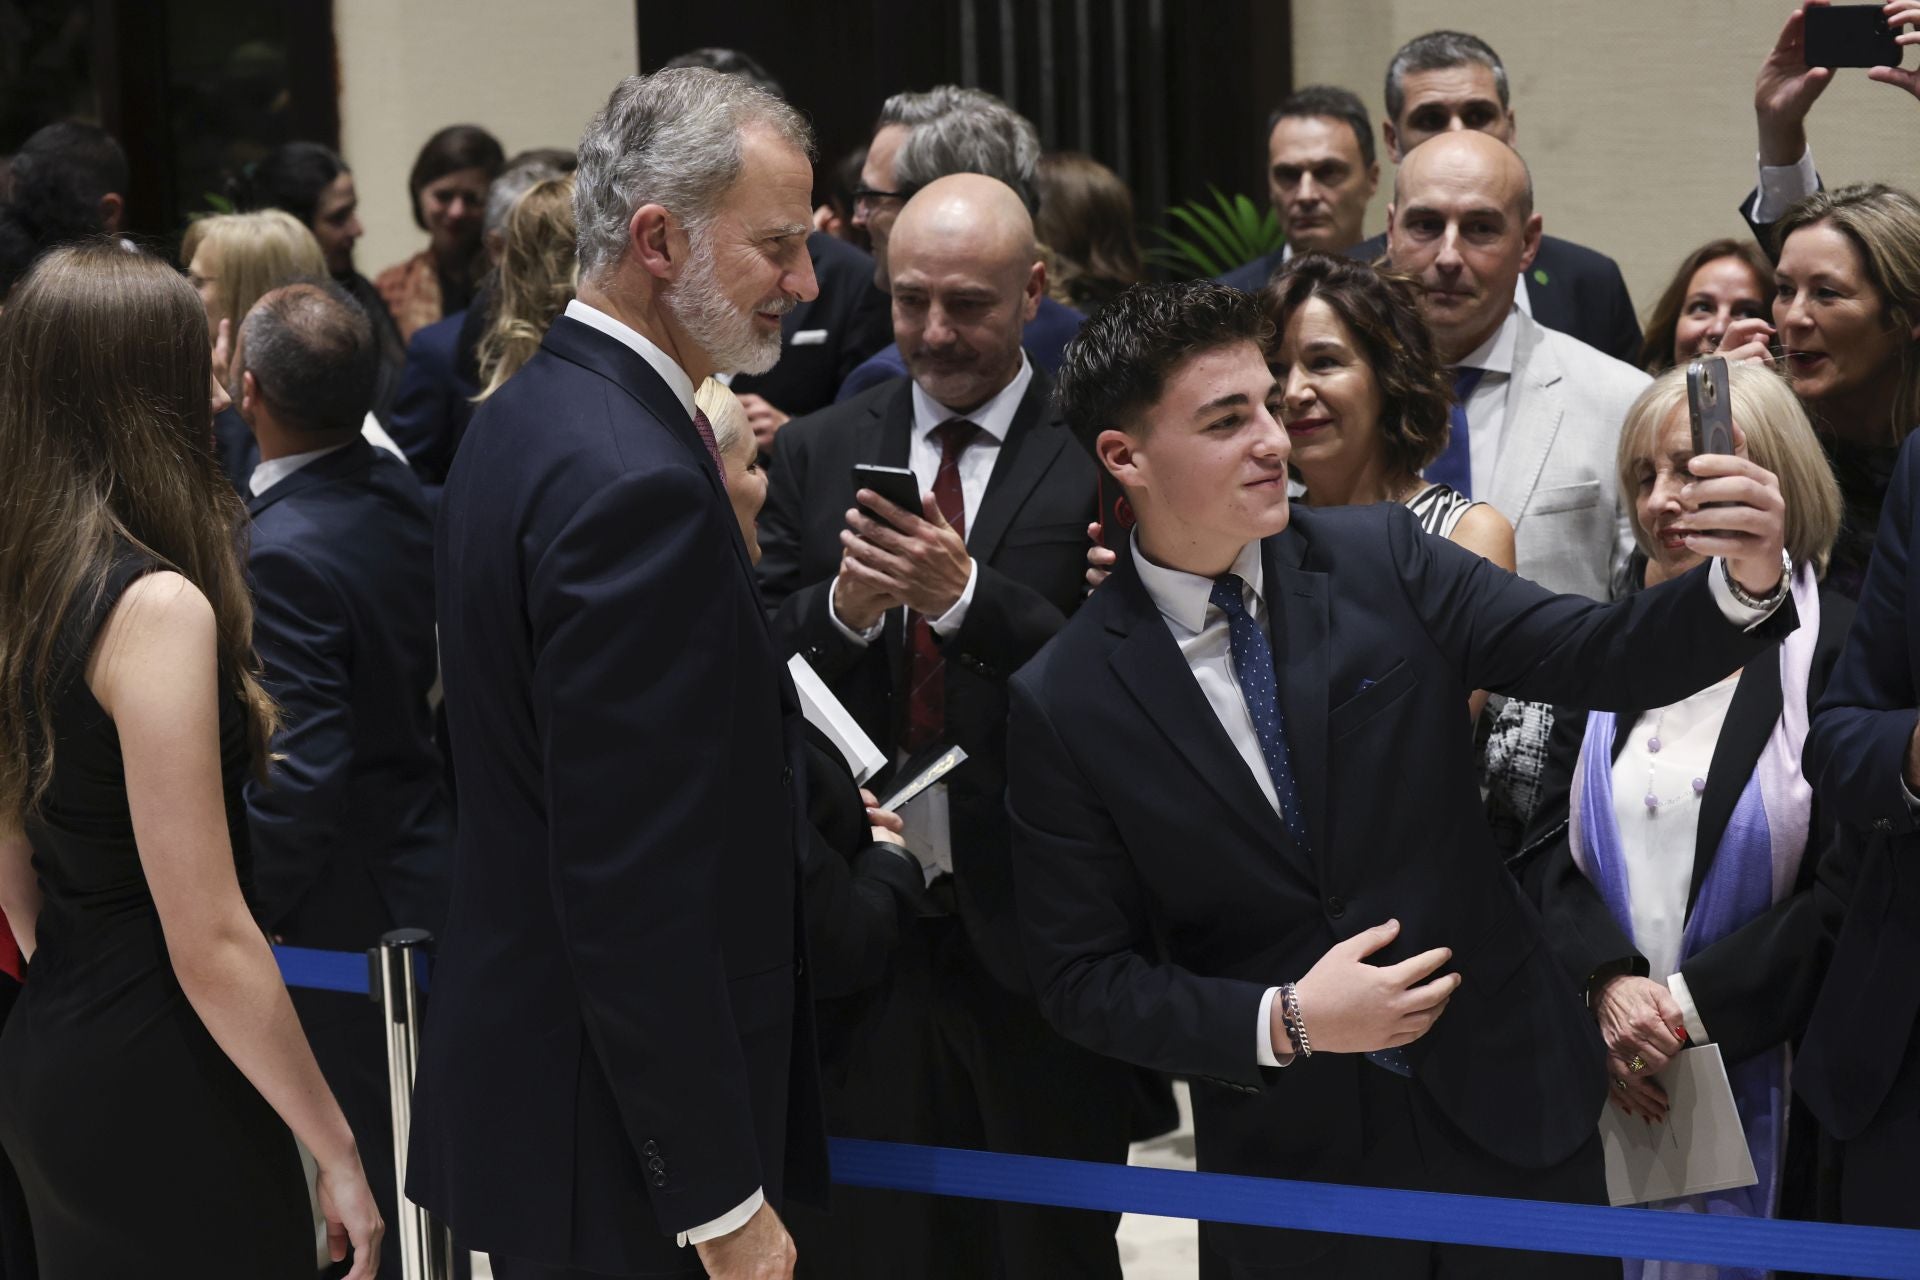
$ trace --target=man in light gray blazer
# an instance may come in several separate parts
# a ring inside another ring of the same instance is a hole
[[[1649,379],[1645,373],[1563,333],[1538,324],[1516,304],[1515,283],[1537,254],[1543,228],[1525,162],[1505,143],[1485,133],[1468,130],[1439,134],[1409,152],[1398,171],[1389,215],[1388,256],[1393,267],[1421,280],[1422,308],[1442,360],[1454,370],[1457,400],[1448,449],[1425,474],[1492,505],[1515,524],[1518,573],[1553,590],[1607,599],[1615,565],[1632,547],[1616,479],[1616,448],[1625,412]]]

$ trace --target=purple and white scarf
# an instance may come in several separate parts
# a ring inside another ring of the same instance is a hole
[[[1792,593],[1801,624],[1778,651],[1783,710],[1739,798],[1683,930],[1680,956],[1683,961],[1771,908],[1792,892],[1807,843],[1812,791],[1801,770],[1802,751],[1808,729],[1808,684],[1819,627],[1818,590],[1812,570],[1804,567],[1793,576]],[[1787,1108],[1788,1048],[1784,1044],[1727,1068],[1758,1180],[1753,1186],[1657,1202],[1647,1207],[1673,1211],[1771,1218],[1777,1207]],[[1575,863],[1596,887],[1617,925],[1632,938],[1631,890],[1614,809],[1612,770],[1617,718],[1613,713],[1592,712],[1572,782],[1569,839]],[[1626,1259],[1625,1280],[1762,1277],[1763,1271]]]

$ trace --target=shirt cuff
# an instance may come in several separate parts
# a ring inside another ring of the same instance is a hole
[[[764,1189],[756,1189],[745,1201],[729,1212],[709,1222],[678,1234],[676,1242],[679,1247],[704,1243],[736,1231],[743,1227],[765,1203]]]
[[[1796,165],[1778,166],[1759,165],[1756,195],[1749,216],[1752,222],[1763,226],[1778,222],[1793,204],[1818,190],[1819,180],[1809,146]]]
[[[850,641],[863,647],[869,644],[881,634],[884,624],[884,615],[864,631],[855,631],[839,615],[837,607],[837,594],[838,578],[830,587],[829,610],[830,619],[837,630]]]
[[[1296,1055],[1289,1054],[1283,1062],[1273,1049],[1271,1028],[1272,1006],[1280,991],[1279,987],[1268,987],[1260,1003],[1256,1042],[1256,1055],[1258,1064],[1263,1067],[1282,1068],[1291,1065]]]
[[[1791,593],[1785,592],[1769,606],[1757,609],[1744,604],[1734,597],[1727,582],[1728,569],[1723,558],[1716,557],[1709,571],[1709,587],[1716,603],[1727,620],[1744,631],[1751,630],[1772,616]]]
[[[1913,790],[1907,783],[1903,772],[1899,780],[1902,795],[1910,814],[1920,820],[1920,796],[1916,796]]]
[[[1711,1039],[1703,1025],[1687,983],[1681,973],[1675,972],[1666,980],[1670,993],[1681,1011],[1683,1023],[1692,1044],[1697,1046],[1709,1043]]]
[[[970,559],[969,576],[966,586],[955,604],[938,618],[930,620],[929,625],[934,632],[944,638],[958,631],[962,625],[974,594],[978,578],[978,561]]]

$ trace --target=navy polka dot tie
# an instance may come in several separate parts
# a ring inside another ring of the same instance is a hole
[[[1232,573],[1215,580],[1209,602],[1222,611],[1228,620],[1232,664],[1264,757],[1286,830],[1304,847],[1308,841],[1287,745],[1284,716],[1279,705],[1273,653],[1267,635],[1245,606],[1242,579]]]

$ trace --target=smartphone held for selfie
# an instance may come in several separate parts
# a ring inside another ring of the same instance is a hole
[[[1896,32],[1889,27],[1883,8],[1875,3],[1850,5],[1810,6],[1804,10],[1804,49],[1806,66],[1829,68],[1858,68],[1901,65],[1903,49],[1895,41]]]
[[[852,469],[855,489],[867,489],[908,512],[924,514],[922,499],[914,473],[908,468],[856,463]],[[873,518],[886,522],[875,512],[861,505],[861,510]]]
[[[1694,453],[1733,455],[1735,451],[1727,361],[1720,356],[1710,356],[1690,361],[1687,371],[1687,390]]]

